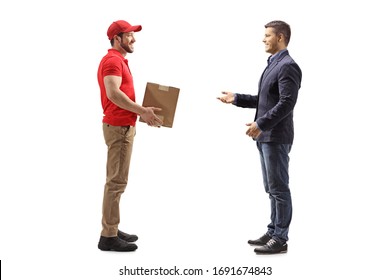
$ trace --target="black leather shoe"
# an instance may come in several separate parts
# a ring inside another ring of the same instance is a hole
[[[125,252],[134,251],[138,248],[136,244],[130,243],[127,242],[123,240],[116,236],[114,237],[107,237],[101,236],[98,244],[98,248],[101,250],[106,251],[114,251]]]
[[[130,242],[134,242],[138,240],[138,236],[136,235],[131,235],[126,233],[119,230],[118,229],[118,233],[117,234],[119,238],[125,241]]]
[[[251,245],[258,245],[262,246],[267,244],[267,243],[272,237],[267,234],[265,234],[259,238],[255,240],[250,240],[247,242]]]
[[[258,254],[271,254],[286,253],[288,248],[287,243],[282,243],[274,239],[270,239],[266,244],[260,247],[254,249],[254,251]]]

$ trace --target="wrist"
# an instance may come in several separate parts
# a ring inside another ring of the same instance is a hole
[[[136,113],[136,114],[141,115],[147,112],[146,108],[142,106],[140,106]]]

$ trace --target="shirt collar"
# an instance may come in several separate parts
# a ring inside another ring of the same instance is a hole
[[[125,56],[124,58],[123,55],[116,49],[112,48],[107,50],[109,51],[108,52],[112,54],[112,55],[116,55],[120,57],[124,60],[125,60]]]
[[[113,48],[111,49],[109,49],[108,52],[112,55],[114,55],[121,58],[123,62],[125,62],[128,66],[128,60],[124,57],[123,56],[119,51]]]
[[[270,64],[275,60],[279,58],[280,56],[286,52],[287,52],[287,49],[284,49],[280,51],[273,55],[269,56],[268,60],[268,64]]]

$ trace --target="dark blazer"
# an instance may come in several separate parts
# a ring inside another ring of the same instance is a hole
[[[271,142],[283,144],[292,144],[294,136],[293,114],[293,110],[297,100],[298,95],[298,91],[301,85],[302,73],[300,68],[290,56],[287,50],[283,52],[270,63],[264,71],[260,79],[259,84],[258,95],[237,94],[233,105],[246,108],[256,108],[255,120],[262,132],[257,141],[262,142]]]

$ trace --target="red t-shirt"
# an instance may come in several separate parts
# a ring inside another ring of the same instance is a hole
[[[131,100],[135,102],[135,94],[132,74],[128,66],[128,61],[122,56],[120,52],[114,49],[109,49],[107,54],[102,58],[98,70],[98,81],[101,93],[101,101],[103,109],[103,122],[115,126],[135,126],[137,115],[133,112],[120,108],[107,98],[106,92],[103,79],[106,76],[110,75],[122,77],[122,82],[120,88]]]

